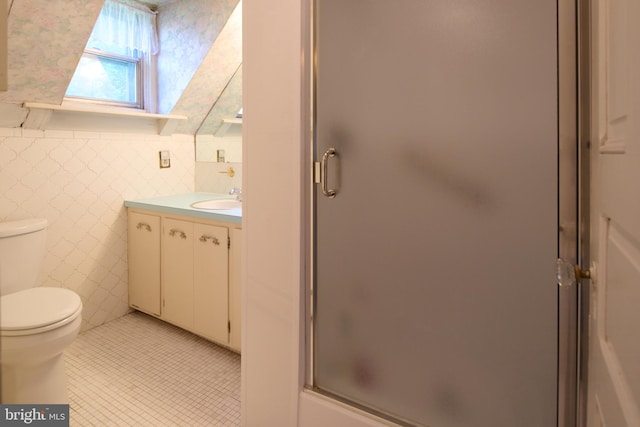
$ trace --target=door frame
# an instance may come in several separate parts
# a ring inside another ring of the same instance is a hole
[[[590,240],[591,221],[590,217],[591,165],[591,70],[592,50],[591,35],[592,23],[591,0],[576,0],[576,7],[577,43],[576,47],[577,79],[577,163],[578,226],[577,265],[581,266],[581,270],[588,271],[591,265]],[[590,283],[585,279],[578,282],[577,356],[577,376],[576,381],[577,393],[575,426],[587,426],[589,353],[589,332],[590,294]]]
[[[559,152],[565,152],[564,156],[574,160],[559,164],[559,213],[560,235],[559,257],[587,272],[590,261],[589,247],[590,213],[590,126],[591,108],[590,94],[591,8],[589,0],[559,1],[559,30],[558,51],[559,79]],[[559,363],[558,426],[586,426],[589,321],[590,297],[588,282],[577,277],[577,283],[569,289],[559,289]]]
[[[576,266],[578,262],[579,233],[578,156],[578,126],[577,53],[578,35],[577,12],[579,0],[557,0],[558,12],[558,142],[558,258]],[[577,384],[578,372],[577,368],[578,354],[578,285],[572,282],[571,286],[558,286],[558,416],[557,427],[571,427],[576,426],[578,388]]]

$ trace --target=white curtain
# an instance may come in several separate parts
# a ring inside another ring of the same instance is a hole
[[[156,58],[159,50],[156,22],[156,13],[142,5],[133,6],[113,0],[106,0],[90,37],[87,48],[102,50],[108,52],[142,59],[144,64],[144,109],[149,112],[155,113],[157,109]]]
[[[112,0],[107,0],[95,25],[87,47],[102,49],[118,47],[129,50],[125,54],[132,55],[135,50],[153,55],[158,54],[158,40],[156,28],[156,14],[149,9],[143,10],[144,6],[134,7]]]

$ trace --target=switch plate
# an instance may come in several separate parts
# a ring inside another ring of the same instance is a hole
[[[159,152],[160,168],[169,168],[170,166],[170,151],[166,150],[164,150]]]

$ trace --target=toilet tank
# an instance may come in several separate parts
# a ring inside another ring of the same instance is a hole
[[[47,223],[47,219],[26,219],[0,223],[0,295],[10,294],[25,289],[35,287],[45,250],[45,240]]]

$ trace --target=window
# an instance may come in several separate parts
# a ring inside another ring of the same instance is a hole
[[[66,99],[77,100],[117,106],[137,108],[152,112],[156,112],[157,100],[155,83],[155,56],[158,52],[155,19],[155,13],[143,6],[136,7],[113,0],[107,0],[105,3],[67,90]]]
[[[143,108],[142,96],[143,90],[141,79],[141,68],[140,59],[115,55],[97,50],[88,49],[84,52],[65,95],[69,98],[76,98],[89,100],[97,102],[136,108]]]

